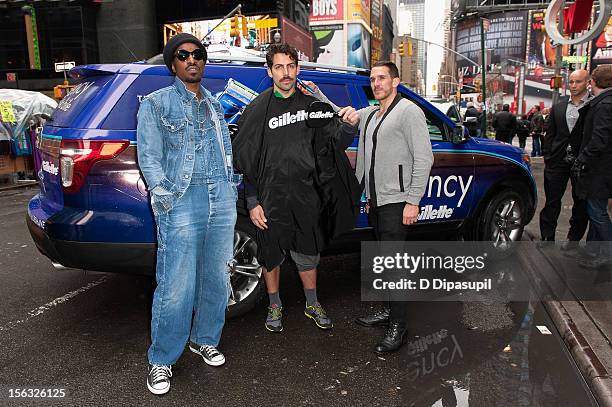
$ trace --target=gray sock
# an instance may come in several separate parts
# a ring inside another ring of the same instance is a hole
[[[274,304],[278,305],[278,307],[282,307],[282,304],[279,293],[278,291],[274,293],[268,293],[269,297],[270,305],[271,306]]]
[[[312,288],[314,289],[304,289],[304,291],[306,299],[307,306],[313,305],[314,304],[318,301],[317,298],[316,288]]]

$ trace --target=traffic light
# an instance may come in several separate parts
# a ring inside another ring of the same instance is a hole
[[[238,27],[239,25],[239,17],[236,15],[232,17],[231,22],[230,33],[230,37],[238,37],[240,33],[240,31]]]
[[[399,49],[399,54],[400,56],[404,56],[405,51],[404,48],[404,42],[400,42],[398,47]]]
[[[243,15],[241,19],[242,21],[242,36],[244,37],[248,37],[248,25],[247,18],[244,16]]]
[[[413,45],[411,41],[408,41],[407,44],[407,55],[409,56],[413,56]]]
[[[553,89],[560,89],[562,86],[562,76],[559,75],[551,77],[550,82],[550,88]]]
[[[481,85],[479,81],[478,82],[474,82],[474,90],[477,94],[478,93],[481,91]]]

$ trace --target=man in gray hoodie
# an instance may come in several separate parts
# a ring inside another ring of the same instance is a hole
[[[420,201],[425,192],[431,167],[434,161],[428,129],[424,113],[417,105],[398,94],[397,88],[400,82],[398,67],[394,63],[381,61],[375,64],[371,70],[370,77],[371,88],[379,104],[355,111],[350,107],[342,108],[339,113],[344,117],[351,118],[357,113],[360,133],[356,166],[356,176],[365,189],[368,202],[366,209],[378,241],[403,241],[407,239],[410,226],[417,222]],[[400,348],[406,333],[407,305],[406,301],[389,301],[388,306],[370,315],[357,319],[356,323],[365,326],[389,325],[383,338],[375,347],[375,352],[381,354],[392,352]],[[322,99],[326,99],[310,81],[305,83],[316,90],[314,96]]]

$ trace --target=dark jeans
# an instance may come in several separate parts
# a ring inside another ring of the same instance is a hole
[[[597,253],[604,256],[608,256],[608,260],[612,260],[612,254],[611,250],[612,240],[612,223],[608,214],[608,199],[587,199],[587,210],[590,221],[590,226],[587,238],[587,242],[591,246],[590,249]]]
[[[405,241],[408,234],[408,226],[402,223],[403,211],[406,203],[394,203],[376,207],[370,208],[369,217],[369,223],[374,227],[375,236],[378,241]],[[390,321],[406,324],[407,314],[407,301],[389,300],[390,316]]]
[[[519,144],[520,148],[524,149],[526,145],[526,140],[528,136],[528,134],[524,133],[518,133]]]
[[[570,180],[570,166],[565,163],[546,163],[544,174],[544,189],[546,201],[544,206],[540,213],[540,229],[542,240],[555,240],[555,234],[558,218],[561,211],[562,199],[567,187],[568,180]],[[582,239],[587,228],[589,218],[587,214],[586,201],[578,198],[576,194],[576,186],[573,179],[571,182],[571,189],[573,202],[572,209],[572,214],[569,222],[570,228],[567,237],[569,241],[578,241]]]
[[[532,134],[533,144],[531,153],[531,157],[542,156],[541,143],[541,135],[539,134]]]

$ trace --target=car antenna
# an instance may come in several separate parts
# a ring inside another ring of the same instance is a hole
[[[134,59],[134,63],[135,62],[139,61],[139,59],[134,53],[120,37],[116,32],[117,31],[112,31],[112,34],[118,39],[125,49],[127,49]]]

